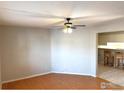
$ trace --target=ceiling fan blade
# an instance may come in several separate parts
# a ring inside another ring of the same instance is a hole
[[[6,8],[0,8],[2,10],[6,10],[10,12],[15,12],[16,14],[20,13],[22,15],[30,16],[35,17],[39,17],[48,18],[52,18],[65,19],[65,17],[53,15],[45,14],[34,12],[23,10],[12,9]]]
[[[86,27],[86,25],[75,25],[73,26],[80,27]]]
[[[73,26],[73,27],[70,28],[75,29],[77,28]]]
[[[70,18],[73,20],[78,20],[91,18],[96,17],[95,15],[93,16],[88,16],[80,17]]]
[[[65,27],[61,26],[49,26],[49,28],[52,28],[55,29],[53,28],[58,29],[63,29]]]
[[[63,20],[52,24],[53,25],[58,25],[63,23],[63,25],[65,21]]]

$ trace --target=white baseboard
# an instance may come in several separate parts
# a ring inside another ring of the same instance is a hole
[[[63,72],[51,71],[53,73],[63,74],[67,74],[78,75],[87,76],[91,76],[93,75],[87,74],[77,73],[67,72]]]
[[[47,72],[33,75],[28,76],[21,78],[15,79],[4,81],[2,81],[2,85],[3,83],[7,83],[20,80],[31,78],[36,77],[42,75],[44,75],[52,73],[65,74],[79,75],[86,76],[90,76],[97,77],[95,75],[87,74],[77,73],[67,72],[63,72],[53,71],[49,71],[51,72]]]
[[[92,75],[90,76],[97,77],[96,75]]]
[[[31,78],[36,77],[42,75],[50,74],[52,72],[46,72],[44,73],[43,73],[32,75],[20,78],[16,79],[9,80],[5,81],[2,81],[2,85],[4,83],[7,83],[20,80]]]

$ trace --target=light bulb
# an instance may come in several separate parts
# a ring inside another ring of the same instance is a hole
[[[68,32],[67,28],[64,28],[63,31],[64,33],[68,33]]]
[[[68,33],[71,34],[72,33],[72,29],[70,28],[68,28]]]

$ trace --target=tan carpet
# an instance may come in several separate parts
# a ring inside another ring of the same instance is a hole
[[[101,65],[99,65],[98,68],[98,77],[100,77],[109,81],[115,84],[117,84],[121,86],[124,86],[124,69],[120,69],[107,66]]]

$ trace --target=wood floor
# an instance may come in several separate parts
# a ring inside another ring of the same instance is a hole
[[[6,83],[2,85],[2,89],[103,89],[105,88],[101,87],[101,83],[105,82],[109,82],[107,81],[102,79],[89,76],[72,75],[64,74],[58,74],[52,73],[50,74],[44,75],[32,78],[26,79],[21,80],[8,83]],[[108,87],[104,89],[124,89],[121,87],[113,84],[109,84],[111,85],[108,85]]]

